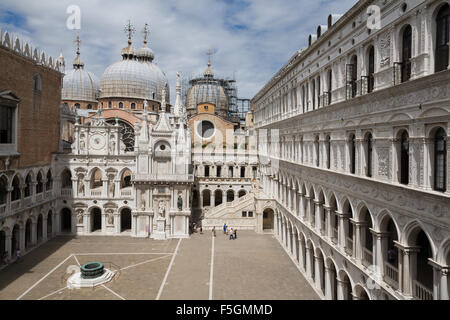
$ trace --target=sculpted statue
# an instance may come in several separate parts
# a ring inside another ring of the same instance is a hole
[[[78,181],[78,194],[84,196],[85,190],[84,182],[83,181],[83,177],[81,176],[79,176]]]
[[[78,224],[83,224],[83,210],[78,210],[77,213]]]
[[[114,197],[115,189],[114,177],[112,176],[109,177],[108,188],[108,192],[110,197]]]
[[[115,143],[114,136],[111,136],[110,143],[110,153],[112,153],[112,155],[115,151],[115,145],[116,145]]]
[[[178,205],[178,209],[180,212],[183,208],[183,201],[182,196],[180,193],[178,196],[177,207]]]
[[[113,225],[114,223],[114,219],[113,210],[108,210],[108,223],[109,225]]]
[[[164,202],[162,201],[160,201],[159,204],[159,209],[158,214],[159,212],[159,217],[164,218],[165,218],[165,211],[166,211]]]
[[[145,197],[145,193],[142,193],[141,199],[141,203],[142,211],[145,211],[146,206]]]

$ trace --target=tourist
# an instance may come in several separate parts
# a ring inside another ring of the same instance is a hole
[[[230,228],[229,235],[229,240],[233,240],[234,239],[233,228]]]
[[[20,262],[19,261],[21,257],[21,253],[20,249],[17,249],[16,254],[16,262]]]
[[[5,265],[8,264],[8,251],[5,251],[3,254],[2,260]]]
[[[203,234],[203,229],[201,225],[200,230],[200,234]]]
[[[215,238],[216,236],[216,230],[215,225],[212,230],[212,233]]]
[[[227,234],[227,227],[226,222],[223,227],[223,230],[224,234]]]
[[[234,229],[233,236],[234,240],[237,239],[237,229]]]

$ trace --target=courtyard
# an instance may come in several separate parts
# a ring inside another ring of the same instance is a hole
[[[59,236],[36,248],[22,258],[20,262],[12,264],[0,271],[0,299],[49,300],[203,300],[211,299],[216,300],[316,300],[318,296],[305,279],[275,238],[267,233],[262,235],[249,231],[238,232],[238,240],[230,240],[219,231],[214,239],[208,231],[204,235],[194,234],[188,239],[173,239],[162,241],[124,237],[105,237],[101,236],[81,237]],[[66,282],[71,273],[81,265],[98,260],[115,273],[113,280],[94,289],[69,289]]]

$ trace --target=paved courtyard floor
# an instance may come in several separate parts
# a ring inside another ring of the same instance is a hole
[[[73,237],[61,236],[51,240],[30,252],[18,263],[13,263],[0,271],[0,299],[8,299],[93,300],[97,299],[108,300],[158,300],[250,300],[305,300],[318,299],[317,295],[304,278],[292,261],[272,235],[240,231],[237,240],[230,240],[219,231],[214,239],[210,233],[194,234],[190,239],[158,241],[125,237]],[[68,289],[66,283],[71,271],[86,263],[96,261],[103,262],[107,268],[115,272],[114,279],[110,282],[92,289]]]

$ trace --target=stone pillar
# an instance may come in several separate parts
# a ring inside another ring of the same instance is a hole
[[[293,234],[292,239],[292,249],[293,255],[296,261],[298,262],[298,252],[297,245],[298,241],[295,236],[295,234]]]
[[[449,300],[449,296],[448,279],[448,274],[449,268],[448,266],[446,267],[441,269],[440,278],[440,300]]]
[[[373,265],[376,265],[378,270],[377,271],[380,280],[383,279],[385,269],[384,266],[385,259],[385,255],[387,252],[387,241],[388,233],[376,232],[373,230],[371,230],[371,234],[372,233],[374,238],[373,245]]]
[[[37,222],[32,221],[31,226],[31,246],[35,246],[37,243]]]
[[[318,231],[321,232],[322,228],[322,213],[323,203],[322,203],[318,200],[314,200],[315,206],[315,226]]]
[[[24,226],[20,226],[19,229],[19,246],[18,246],[22,254],[25,252],[25,232],[26,228]]]
[[[300,236],[299,241],[298,239],[299,247],[299,263],[302,270],[305,271],[305,266],[304,268],[306,258],[304,252],[305,254],[305,243],[303,237]]]
[[[305,219],[308,224],[311,224],[311,221],[312,199],[310,196],[306,196],[305,198],[306,202],[306,212]]]
[[[337,298],[338,297],[333,297],[334,291],[335,290],[334,286],[335,284],[334,279],[336,276],[334,270],[326,266],[325,267],[325,298],[328,300],[333,300]]]
[[[338,279],[337,280],[337,293],[338,295],[337,300],[346,300],[345,293],[346,291],[346,287],[348,285],[344,282]]]
[[[5,238],[5,248],[8,252],[8,260],[9,262],[13,254],[12,251],[12,235],[8,234]]]
[[[346,228],[345,221],[349,216],[345,214],[338,212],[336,212],[337,218],[339,219],[338,230],[338,243],[341,248],[345,248],[346,246]]]
[[[46,217],[44,218],[43,216],[42,223],[42,240],[45,242],[47,239],[47,222],[48,218]]]
[[[407,297],[413,297],[413,280],[416,279],[416,258],[419,251],[419,247],[404,247],[396,242],[396,246],[400,248],[402,252],[402,266],[399,265],[399,281],[401,281],[401,285],[399,287],[400,291]],[[402,278],[400,278],[400,268],[402,268]],[[400,258],[399,263],[400,265]]]
[[[320,291],[323,285],[322,280],[322,275],[324,271],[322,267],[324,267],[323,266],[322,262],[323,258],[319,256],[314,256],[315,268],[315,282],[316,286]]]
[[[354,227],[355,232],[353,234],[353,254],[357,261],[361,261],[363,257],[363,252],[361,232],[362,223],[356,221],[352,219],[350,219]]]
[[[325,235],[330,239],[334,238],[333,237],[332,211],[331,207],[325,206],[324,207],[324,213],[326,216],[327,217],[326,222],[326,226]]]
[[[292,252],[292,231],[290,227],[288,227],[287,230],[287,248],[290,255]]]
[[[306,248],[306,275],[310,278],[312,278],[312,274],[311,265],[312,261],[311,260],[312,252],[311,254],[312,249],[307,247]]]
[[[210,206],[211,208],[215,207],[215,192],[214,194],[213,190],[211,190],[210,195]]]

